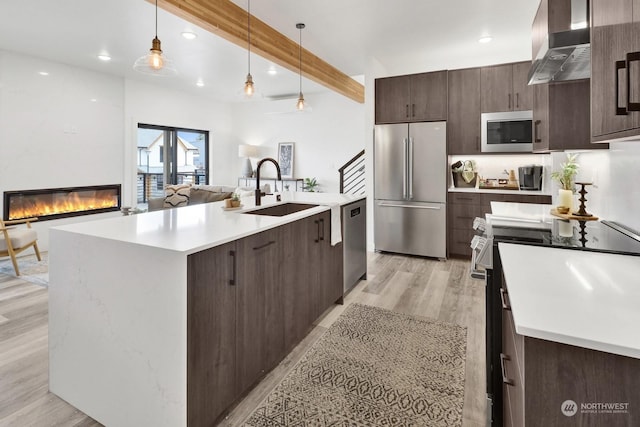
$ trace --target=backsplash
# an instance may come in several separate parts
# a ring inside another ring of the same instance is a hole
[[[580,165],[580,171],[577,177],[577,181],[583,180],[589,182],[593,182],[594,186],[587,186],[587,211],[603,219],[617,221],[640,232],[640,141],[626,141],[628,142],[610,143],[610,150],[580,152],[577,160]],[[553,153],[552,158],[555,169],[567,158],[565,153]],[[555,203],[557,195],[557,187],[554,183],[553,194]]]
[[[552,163],[550,154],[522,154],[514,155],[511,154],[507,155],[455,155],[449,156],[449,166],[457,161],[465,162],[467,160],[472,160],[475,164],[478,175],[485,179],[488,178],[508,178],[504,171],[514,170],[516,175],[516,180],[518,177],[518,167],[535,164],[543,166],[543,181],[541,193],[545,193],[549,194],[550,183],[549,174],[549,169]],[[449,185],[453,186],[450,174],[449,175]]]

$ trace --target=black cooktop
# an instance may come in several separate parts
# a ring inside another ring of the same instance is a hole
[[[572,249],[614,253],[640,256],[640,240],[634,230],[630,230],[619,224],[607,221],[583,221],[554,219],[550,229],[525,228],[508,226],[492,226],[494,242],[509,242]]]

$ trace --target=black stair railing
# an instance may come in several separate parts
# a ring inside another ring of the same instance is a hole
[[[360,195],[365,193],[365,150],[363,150],[347,162],[339,169],[340,179],[340,193]]]

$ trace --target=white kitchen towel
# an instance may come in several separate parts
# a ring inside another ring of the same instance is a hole
[[[341,224],[341,209],[339,203],[326,203],[331,209],[331,245],[334,246],[342,241]]]

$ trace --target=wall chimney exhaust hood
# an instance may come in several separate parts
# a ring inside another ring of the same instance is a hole
[[[548,34],[534,60],[528,76],[528,85],[589,78],[591,57],[590,44],[590,34],[588,22],[588,0],[571,0],[571,30]]]

